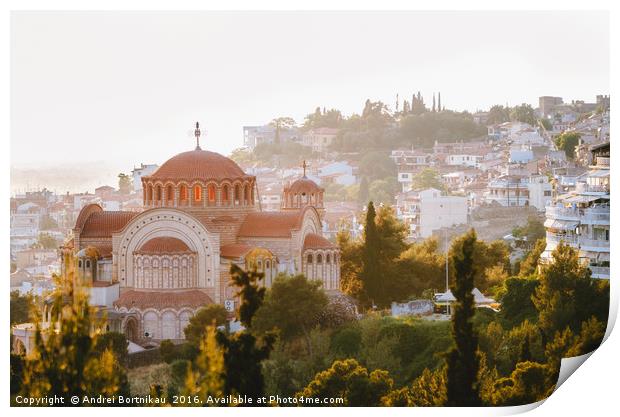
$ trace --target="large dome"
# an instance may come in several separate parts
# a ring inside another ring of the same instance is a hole
[[[214,180],[218,181],[226,179],[234,179],[248,177],[243,171],[235,162],[228,158],[217,153],[213,152],[197,149],[195,150],[181,153],[173,157],[166,162],[150,176],[150,180],[184,180],[188,181],[197,180]]]

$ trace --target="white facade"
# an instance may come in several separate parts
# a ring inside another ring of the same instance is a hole
[[[547,177],[542,175],[524,176],[507,175],[498,177],[489,183],[488,188],[484,195],[484,201],[488,204],[498,204],[504,207],[511,207],[534,206],[539,210],[543,211],[552,198],[552,186],[549,182]]]
[[[484,158],[482,155],[470,154],[451,154],[446,157],[446,164],[452,166],[463,166],[477,168]]]
[[[579,178],[574,189],[568,193],[558,197],[554,203],[546,208],[546,219],[545,223],[547,247],[541,256],[541,261],[549,261],[552,252],[561,241],[579,250],[579,257],[588,264],[594,278],[609,279],[610,275],[609,267],[610,261],[610,229],[609,158],[598,157],[596,166]]]
[[[317,129],[312,129],[305,133],[302,137],[303,145],[306,146],[311,147],[313,151],[318,152],[322,152],[326,151],[336,137],[339,129],[327,128],[319,128]]]
[[[157,170],[159,166],[156,164],[141,164],[139,168],[134,168],[132,171],[132,176],[133,186],[134,192],[142,192],[142,177],[150,175]]]
[[[467,223],[468,219],[468,202],[466,197],[442,195],[442,191],[432,188],[420,191],[412,191],[405,193],[401,193],[397,198],[397,215],[409,225],[409,237],[413,239],[430,237],[434,231],[443,228]]]

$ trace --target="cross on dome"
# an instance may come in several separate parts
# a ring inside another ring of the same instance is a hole
[[[306,162],[306,160],[303,160],[302,166],[303,170],[303,178],[306,178],[306,169],[308,166]]]
[[[199,122],[197,121],[195,125],[195,129],[194,134],[196,138],[196,150],[201,150],[199,143],[199,139],[201,135],[201,132],[199,126]]]

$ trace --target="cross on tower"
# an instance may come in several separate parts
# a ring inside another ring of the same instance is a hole
[[[305,179],[306,175],[306,169],[308,166],[306,162],[306,160],[303,160],[302,166],[303,168],[303,176]]]
[[[196,150],[201,150],[199,143],[199,140],[201,133],[199,126],[199,122],[196,122],[194,134],[196,138]]]

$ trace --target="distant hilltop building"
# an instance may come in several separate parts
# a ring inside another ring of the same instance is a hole
[[[192,315],[200,308],[213,303],[225,305],[232,310],[235,303],[235,289],[231,286],[229,272],[232,263],[247,268],[255,268],[265,274],[264,285],[269,287],[279,272],[292,274],[303,273],[310,279],[320,281],[324,290],[336,292],[339,288],[340,255],[336,246],[322,236],[323,189],[309,179],[304,176],[284,188],[280,211],[265,212],[260,209],[255,176],[246,174],[234,161],[217,153],[201,150],[199,142],[200,130],[196,125],[196,149],[175,155],[150,174],[141,176],[143,203],[142,211],[104,211],[99,205],[91,204],[82,209],[73,229],[74,237],[62,250],[77,253],[79,273],[92,282],[91,300],[111,312],[116,321],[110,327],[126,334],[129,340],[141,344],[168,339],[184,339],[184,329]]]

